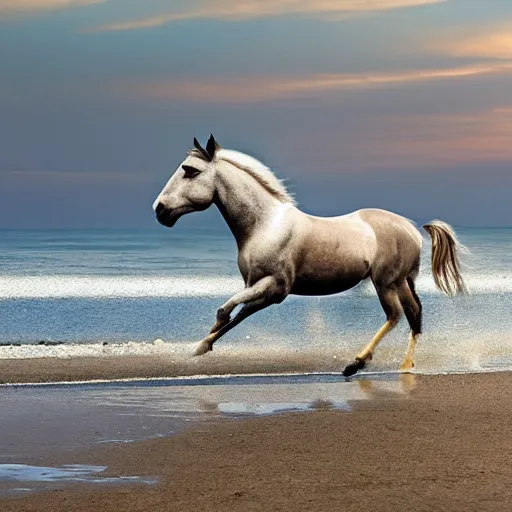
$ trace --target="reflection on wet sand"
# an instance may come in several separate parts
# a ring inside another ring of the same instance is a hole
[[[337,409],[349,411],[356,401],[404,397],[415,388],[415,374],[374,375],[371,379],[359,378],[348,381],[338,375],[328,374],[307,375],[243,376],[175,379],[80,385],[34,386],[1,389],[0,404],[2,415],[0,419],[0,451],[5,462],[24,462],[23,458],[62,449],[73,449],[104,442],[125,442],[172,434],[188,425],[224,416],[232,418],[292,411],[307,411],[317,409]],[[26,441],[21,445],[18,441],[21,431]]]
[[[334,409],[351,410],[351,403],[361,400],[394,397],[409,394],[416,386],[416,375],[409,373],[397,374],[394,380],[376,380],[360,379],[348,381],[316,383],[272,384],[260,384],[256,386],[240,385],[218,385],[205,387],[199,386],[175,389],[173,404],[175,412],[197,412],[208,415],[259,415],[290,411],[326,409]],[[109,397],[112,405],[122,406],[123,399]]]
[[[361,391],[366,394],[370,398],[374,398],[391,393],[401,393],[407,395],[415,389],[417,385],[417,379],[415,374],[411,373],[401,373],[397,375],[397,381],[390,383],[388,382],[376,381],[365,379],[358,380]]]
[[[400,399],[407,396],[416,386],[416,376],[412,374],[401,374],[346,380],[338,375],[311,375],[237,376],[211,379],[175,379],[146,382],[77,385],[72,386],[4,388],[0,400],[2,415],[0,419],[0,450],[4,463],[0,469],[0,492],[10,492],[20,488],[19,481],[35,482],[45,478],[49,481],[74,481],[109,482],[109,478],[96,476],[106,468],[90,468],[74,466],[51,468],[26,464],[36,457],[38,461],[58,453],[73,453],[69,450],[92,446],[99,443],[122,443],[169,435],[190,425],[196,425],[221,418],[240,418],[288,412],[323,410],[351,411],[356,403],[365,400],[377,400]],[[19,443],[19,432],[23,433],[24,443]]]
[[[101,475],[107,468],[107,466],[95,466],[75,464],[69,464],[58,467],[39,466],[22,464],[0,464],[0,497],[24,494],[40,490],[56,489],[67,483],[110,484],[157,484],[157,478],[145,478],[137,476],[126,476],[110,477]]]

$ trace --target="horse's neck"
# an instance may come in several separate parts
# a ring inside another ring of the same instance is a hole
[[[252,177],[240,170],[228,169],[218,173],[215,203],[236,239],[238,247],[242,247],[258,227],[266,221],[275,209],[279,202],[256,182]]]

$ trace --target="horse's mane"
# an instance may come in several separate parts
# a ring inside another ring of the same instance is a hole
[[[237,151],[226,149],[218,149],[215,153],[215,160],[220,160],[226,162],[247,173],[261,185],[268,192],[277,199],[283,203],[291,203],[295,205],[296,201],[286,188],[281,180],[277,178],[271,170],[261,162],[252,156]],[[189,154],[199,158],[204,159],[203,155],[198,150],[194,149],[189,151]]]

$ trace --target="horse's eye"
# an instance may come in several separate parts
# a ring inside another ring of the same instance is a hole
[[[200,172],[199,170],[191,166],[186,165],[182,165],[182,168],[185,172],[185,177],[188,178],[193,178],[197,176]]]

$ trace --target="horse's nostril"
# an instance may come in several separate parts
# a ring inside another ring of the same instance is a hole
[[[158,216],[159,215],[166,209],[164,205],[160,202],[156,205],[155,212]]]

